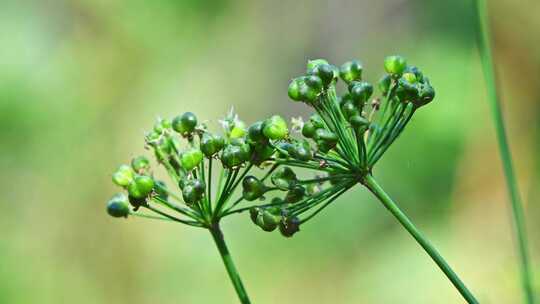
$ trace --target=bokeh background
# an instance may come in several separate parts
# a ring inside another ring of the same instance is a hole
[[[286,93],[288,80],[304,71],[306,60],[323,57],[337,64],[356,57],[364,62],[366,79],[376,81],[382,73],[383,56],[400,53],[430,76],[437,91],[436,101],[418,113],[408,128],[378,165],[375,175],[449,261],[482,303],[518,303],[521,298],[516,255],[511,234],[507,198],[475,43],[475,17],[473,1],[352,1],[121,1],[99,0],[46,1],[6,0],[0,2],[0,281],[0,303],[236,303],[236,297],[208,232],[179,225],[142,219],[114,220],[104,213],[105,202],[116,190],[109,179],[116,166],[143,152],[143,134],[159,116],[169,118],[190,109],[202,119],[216,121],[233,106],[247,123],[278,112],[288,117],[309,115],[307,107],[289,102]],[[246,215],[227,219],[223,225],[232,253],[254,303],[464,303],[460,296],[419,246],[369,194],[358,186],[308,224],[293,239],[259,232]],[[536,287],[540,291],[540,207],[538,203],[540,171],[540,2],[534,1],[489,0],[496,61],[507,125],[526,211]]]

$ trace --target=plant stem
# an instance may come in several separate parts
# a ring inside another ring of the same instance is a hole
[[[494,70],[490,38],[488,17],[486,0],[477,0],[477,7],[479,28],[478,43],[483,70],[485,79],[489,102],[496,131],[500,153],[511,205],[514,233],[518,248],[517,249],[519,254],[523,289],[526,299],[525,303],[531,304],[535,303],[533,290],[532,277],[530,269],[524,212],[513,167],[511,154],[508,142],[499,98],[497,90],[495,70]]]
[[[400,209],[397,205],[381,187],[371,175],[367,175],[364,180],[365,185],[380,201],[401,224],[416,240],[430,256],[469,304],[478,304],[478,302],[469,290],[434,247],[422,234],[409,219]]]
[[[219,224],[215,223],[213,227],[209,229],[215,242],[221,256],[224,264],[226,268],[230,279],[233,284],[237,294],[242,304],[250,304],[250,300],[244,287],[239,274],[235,266],[231,256],[224,240],[223,234],[220,229]]]

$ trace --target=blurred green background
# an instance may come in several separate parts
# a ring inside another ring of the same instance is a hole
[[[400,53],[429,75],[437,91],[436,101],[418,113],[403,135],[380,162],[374,174],[445,256],[482,303],[519,303],[521,296],[506,193],[474,40],[475,18],[472,1],[196,1],[119,1],[101,0],[43,1],[5,1],[0,2],[0,178],[1,184],[0,241],[0,303],[236,303],[236,297],[208,232],[174,224],[137,219],[115,220],[104,214],[105,201],[116,191],[109,178],[116,166],[143,152],[143,131],[149,129],[157,116],[169,118],[188,110],[196,112],[201,119],[217,121],[232,105],[246,123],[277,113],[290,117],[310,114],[307,107],[289,102],[285,91],[289,80],[302,72],[308,59],[323,57],[337,65],[354,57],[363,61],[367,80],[376,81],[382,73],[383,56]],[[460,296],[424,252],[372,196],[358,186],[308,224],[293,239],[259,232],[246,215],[228,218],[223,224],[232,253],[254,303],[463,303]],[[490,1],[496,60],[509,135],[526,210],[536,286],[540,291],[540,207],[538,203],[540,173],[540,1]]]

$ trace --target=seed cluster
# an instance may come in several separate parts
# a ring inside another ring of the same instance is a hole
[[[161,182],[153,177],[149,160],[143,156],[132,159],[131,166],[121,165],[113,175],[113,182],[127,191],[127,195],[121,193],[112,196],[107,209],[111,216],[126,217],[130,214],[138,215],[138,210],[142,207],[165,218],[193,226],[211,228],[225,216],[249,210],[251,220],[264,231],[278,230],[288,238],[298,231],[301,224],[309,220],[354,185],[360,183],[403,130],[417,109],[433,100],[434,90],[429,81],[417,67],[407,65],[402,56],[390,56],[383,61],[386,72],[377,85],[382,96],[373,98],[374,86],[362,79],[363,68],[358,60],[348,61],[339,68],[322,59],[308,61],[306,74],[292,80],[287,93],[293,101],[303,102],[315,110],[305,123],[300,118],[293,121],[293,130],[297,129],[302,136],[290,134],[287,122],[280,116],[275,115],[247,126],[232,112],[220,121],[223,128],[223,134],[211,133],[205,123],[200,123],[193,113],[187,112],[171,120],[159,119],[145,138],[146,146],[153,151],[158,163],[164,166],[173,182],[177,185],[182,195],[177,195]],[[343,94],[338,95],[336,86],[341,78],[347,88]],[[302,179],[297,174],[296,169],[311,172],[311,178]],[[211,172],[219,168],[217,181]],[[168,210],[180,213],[181,217],[169,214]]]

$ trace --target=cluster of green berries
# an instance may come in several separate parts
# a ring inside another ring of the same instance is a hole
[[[154,190],[156,186],[156,183],[153,178],[149,175],[150,163],[148,159],[142,156],[132,159],[131,166],[127,165],[122,165],[112,174],[112,179],[115,184],[127,190],[128,196],[122,193],[119,193],[113,196],[108,205],[108,211],[110,215],[117,217],[127,217],[129,213],[129,204],[133,205],[133,208],[138,209],[141,205],[145,204],[146,199]]]
[[[221,210],[207,208],[212,198],[207,197],[212,176],[205,177],[205,168],[211,169],[213,159],[218,160],[222,170],[227,177],[227,183],[220,189],[215,201],[216,204],[224,204],[233,193],[238,173],[243,167],[248,170],[253,166],[261,167],[272,158],[276,151],[272,142],[284,140],[289,136],[288,124],[282,117],[275,115],[269,118],[255,123],[248,127],[232,113],[220,121],[224,131],[222,135],[210,132],[205,123],[200,123],[193,113],[187,112],[170,120],[158,119],[152,130],[145,135],[146,147],[153,151],[159,164],[164,166],[172,179],[179,187],[183,204],[190,208],[193,212],[184,212],[193,219],[208,226],[225,214]],[[110,200],[107,210],[114,217],[125,217],[143,207],[149,207],[152,201],[157,201],[178,211],[178,207],[166,200],[169,192],[164,182],[155,180],[150,169],[150,162],[144,155],[131,160],[131,166],[122,164],[112,176],[113,182],[124,189],[128,194],[117,194]],[[243,196],[246,200],[251,201],[262,196],[261,190],[253,186],[254,176],[248,176],[243,182],[244,189]]]
[[[391,143],[387,140],[398,136],[416,109],[432,101],[435,96],[435,92],[428,79],[417,67],[408,65],[405,59],[400,56],[389,56],[384,61],[384,67],[386,74],[378,81],[378,87],[382,96],[372,99],[374,92],[374,86],[368,82],[363,80],[363,68],[361,63],[357,60],[348,61],[339,67],[329,64],[326,60],[320,59],[308,61],[306,75],[294,78],[289,85],[288,94],[292,100],[303,102],[314,108],[316,112],[303,126],[302,133],[305,138],[314,140],[319,151],[326,153],[337,146],[341,150],[340,157],[358,167],[374,166],[374,161],[362,161],[362,157],[367,158],[371,156],[375,157],[375,151],[367,151],[374,147],[372,143],[381,139],[386,147]],[[340,79],[345,83],[347,90],[340,97],[337,93],[336,85]]]
[[[150,203],[167,207],[189,218],[185,222],[208,228],[225,216],[249,210],[251,220],[264,231],[279,230],[282,235],[289,237],[298,231],[301,224],[307,221],[352,186],[363,182],[364,175],[371,173],[373,166],[401,133],[417,109],[433,100],[435,93],[427,77],[416,67],[408,65],[402,56],[389,56],[384,61],[385,74],[378,83],[380,97],[375,97],[374,86],[363,79],[363,66],[358,60],[351,60],[338,67],[322,59],[308,61],[306,74],[293,79],[287,90],[291,100],[303,102],[313,108],[314,112],[307,121],[293,120],[293,130],[298,130],[302,136],[296,136],[289,131],[288,124],[281,116],[275,115],[247,126],[232,112],[219,122],[223,129],[222,134],[210,132],[206,124],[200,122],[193,113],[187,112],[171,120],[159,119],[145,138],[146,146],[153,151],[159,164],[163,165],[181,192],[181,196],[173,195],[164,182],[153,179],[149,160],[143,156],[133,159],[130,166],[122,164],[113,175],[113,182],[126,190],[127,194],[115,194],[108,204],[108,212],[114,217],[124,217],[144,206],[170,218],[164,213],[153,208]],[[295,168],[307,169],[315,178],[301,180],[296,173]],[[220,164],[220,180],[212,184],[212,166]],[[251,172],[254,167],[266,172],[261,179]],[[341,80],[345,85],[345,92],[339,95],[336,84]],[[240,185],[241,192],[236,200],[231,199]],[[252,205],[243,208],[239,204],[244,201]],[[216,190],[215,196],[211,197],[212,187]]]

